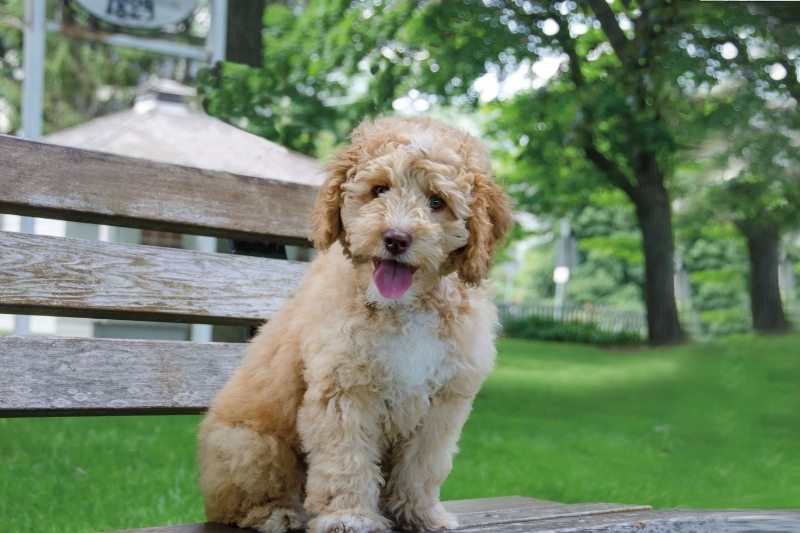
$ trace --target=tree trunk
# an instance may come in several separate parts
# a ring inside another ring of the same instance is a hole
[[[779,285],[779,256],[780,234],[778,227],[770,225],[750,226],[745,227],[742,223],[739,227],[746,238],[750,264],[749,280],[750,302],[753,326],[756,331],[762,333],[779,333],[788,331],[790,327],[783,310]]]
[[[674,288],[674,268],[673,261],[674,249],[671,219],[671,210],[667,192],[662,183],[657,183],[640,189],[635,202],[638,221],[642,235],[645,263],[644,296],[647,312],[648,334],[648,342],[653,345],[663,345],[680,343],[686,340],[686,336],[681,327],[678,316]]]
[[[236,0],[228,3],[227,35],[226,50],[226,60],[231,62],[244,64],[253,67],[260,67],[262,63],[263,48],[262,37],[264,11],[266,4],[266,0]]]

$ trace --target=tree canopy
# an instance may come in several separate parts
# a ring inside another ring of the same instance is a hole
[[[708,140],[701,124],[720,103],[708,98],[718,87],[742,77],[757,97],[751,104],[764,109],[769,99],[797,96],[798,33],[777,20],[794,17],[798,9],[779,3],[773,6],[702,3],[681,4],[670,0],[600,0],[545,2],[510,0],[462,0],[445,2],[311,1],[270,5],[265,15],[264,66],[260,70],[226,64],[206,78],[210,111],[295,148],[312,153],[320,149],[318,132],[328,132],[327,143],[336,142],[363,116],[392,111],[392,106],[420,110],[441,103],[485,111],[484,129],[507,160],[505,176],[520,208],[555,216],[579,212],[603,190],[618,189],[632,202],[642,239],[644,270],[643,288],[652,343],[676,342],[683,338],[674,301],[672,199],[682,192],[674,171],[689,149]],[[729,133],[748,129],[740,114],[729,114]]]

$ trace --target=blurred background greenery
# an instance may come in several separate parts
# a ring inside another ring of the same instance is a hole
[[[497,175],[515,199],[519,224],[495,274],[504,304],[543,303],[625,309],[643,314],[642,334],[653,344],[678,343],[689,335],[700,338],[750,331],[783,332],[798,313],[800,194],[797,109],[800,6],[793,2],[744,2],[463,0],[442,2],[321,0],[231,2],[228,24],[228,60],[209,69],[191,60],[165,57],[55,33],[47,41],[45,132],[51,132],[130,105],[136,85],[152,77],[169,77],[201,88],[201,105],[211,114],[289,147],[325,160],[363,117],[386,113],[424,113],[446,118],[482,136],[493,151]],[[14,132],[19,124],[23,0],[4,0],[0,6],[0,131]],[[197,13],[168,29],[167,37],[181,43],[197,43],[208,26],[208,4],[202,0]],[[73,3],[50,0],[49,9],[60,19],[107,29]],[[552,280],[554,266],[570,267],[570,280],[561,287]],[[566,242],[574,249],[567,259],[557,252]]]

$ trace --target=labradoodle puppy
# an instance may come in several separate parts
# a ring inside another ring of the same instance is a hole
[[[361,532],[390,530],[394,525],[409,529],[441,530],[457,527],[457,521],[439,503],[439,488],[449,473],[458,438],[479,387],[494,363],[496,312],[486,278],[495,248],[511,226],[510,202],[493,182],[487,152],[475,138],[440,122],[421,118],[383,118],[362,123],[352,134],[352,144],[336,156],[315,208],[312,238],[319,252],[299,290],[250,343],[242,365],[212,403],[199,434],[201,481],[208,520],[273,532],[306,527],[313,532]]]

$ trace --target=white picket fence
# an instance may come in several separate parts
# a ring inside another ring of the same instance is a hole
[[[548,319],[561,322],[575,322],[595,325],[600,331],[636,333],[642,336],[646,335],[646,318],[644,312],[640,311],[601,306],[585,305],[570,305],[556,306],[551,304],[536,302],[529,302],[518,304],[498,304],[500,319],[502,324],[509,319],[522,319],[533,317]]]

